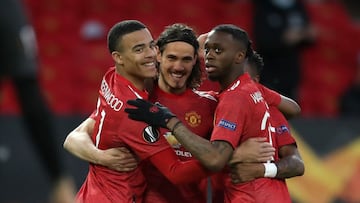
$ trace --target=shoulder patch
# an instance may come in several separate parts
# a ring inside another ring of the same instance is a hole
[[[291,132],[290,131],[286,125],[282,125],[276,128],[276,133],[278,134],[282,134],[287,132]]]
[[[235,123],[228,121],[224,119],[221,119],[219,123],[218,124],[219,127],[223,127],[230,130],[235,131],[237,125]]]
[[[150,143],[154,143],[158,141],[160,137],[160,134],[158,129],[152,126],[147,126],[143,131],[143,138],[146,142]]]

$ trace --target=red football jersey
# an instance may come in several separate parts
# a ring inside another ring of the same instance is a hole
[[[279,149],[282,146],[291,144],[295,144],[296,146],[296,142],[292,135],[291,135],[289,123],[288,122],[282,113],[276,107],[272,106],[269,107],[272,120],[272,124],[275,130],[275,133],[276,141]]]
[[[127,105],[126,101],[130,99],[142,98],[147,99],[147,92],[136,89],[130,82],[120,75],[115,72],[114,66],[105,75],[101,83],[96,111],[92,117],[96,120],[94,131],[92,136],[92,140],[99,149],[108,149],[123,146],[127,147],[131,150],[141,159],[145,159],[154,154],[162,150],[170,148],[166,140],[154,129],[141,122],[134,121],[128,118],[128,114],[124,112],[125,107],[131,107]],[[77,195],[77,202],[95,203],[118,202],[127,203],[142,202],[142,196],[145,190],[146,182],[140,167],[130,172],[117,172],[102,166],[90,164],[88,174],[85,181]]]
[[[286,184],[286,182],[284,179],[268,178],[262,178],[254,180],[254,184],[259,195],[256,196],[256,202],[276,203],[279,202],[286,203],[290,203],[291,201]],[[274,133],[275,139],[277,145],[277,149],[285,145],[296,144],[295,139],[291,136],[288,123],[286,119],[283,115],[278,109],[278,108],[274,106],[270,106],[269,109],[271,116],[271,124],[274,129]],[[276,152],[276,156],[278,156],[278,149]]]
[[[275,135],[277,143],[278,148],[279,147],[290,144],[296,144],[296,143],[295,139],[291,136],[290,131],[289,123],[288,122],[284,116],[277,107],[280,103],[281,102],[281,98],[280,94],[266,87],[259,83],[258,82],[258,87],[262,93],[269,107],[269,111],[271,116],[271,123],[275,130]]]
[[[276,148],[276,140],[272,128],[268,106],[261,92],[255,83],[251,80],[250,76],[246,73],[233,82],[229,87],[219,94],[219,102],[215,112],[214,129],[211,137],[211,141],[220,140],[228,142],[234,149],[247,139],[251,137],[266,137],[269,142]],[[270,178],[262,178],[242,184],[232,184],[229,176],[225,176],[225,202],[291,202],[289,193],[285,184],[279,184],[279,180]],[[290,201],[278,201],[286,199]],[[279,157],[274,157],[275,161]]]
[[[200,136],[209,139],[213,125],[213,115],[217,102],[215,98],[206,92],[188,89],[184,93],[177,95],[164,92],[155,84],[154,90],[150,97],[151,102],[158,102],[167,107],[193,132]],[[205,191],[199,189],[199,182],[180,185],[174,185],[169,181],[154,167],[149,163],[147,163],[143,171],[148,183],[147,191],[144,196],[144,202],[150,202],[169,203],[167,202],[178,203],[189,202],[206,203],[206,198],[204,194],[206,192],[206,188],[204,188]],[[174,149],[180,160],[190,160],[194,159],[189,151],[185,150],[168,129],[161,129],[161,135],[167,139]]]

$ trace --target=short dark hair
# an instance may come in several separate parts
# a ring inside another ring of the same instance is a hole
[[[245,57],[249,58],[250,57],[251,57],[253,53],[252,44],[251,40],[250,40],[248,35],[246,31],[239,27],[235,25],[231,24],[221,24],[211,29],[214,31],[224,32],[230,34],[236,40],[243,43],[245,50],[246,48],[246,53]]]
[[[195,31],[190,27],[184,24],[178,23],[176,23],[165,27],[165,30],[162,32],[157,40],[157,45],[159,48],[160,53],[162,54],[168,43],[174,42],[178,41],[187,43],[193,46],[194,48],[194,52],[196,56],[198,55],[199,47],[199,42],[197,41],[197,37]],[[188,79],[187,78],[186,86],[189,88],[196,88],[200,86],[203,75],[202,70],[200,65],[200,61],[199,57],[197,57],[196,62]]]
[[[123,36],[132,32],[148,28],[145,25],[139,21],[135,20],[125,20],[115,24],[110,30],[108,34],[107,40],[108,44],[108,48],[111,54],[115,50],[120,49],[121,51],[121,47],[118,47],[119,44],[118,44],[121,40]]]
[[[255,51],[252,52],[254,53],[250,56],[249,56],[247,60],[248,60],[248,64],[249,64],[251,69],[255,70],[258,75],[260,75],[263,69],[264,65],[263,58]]]

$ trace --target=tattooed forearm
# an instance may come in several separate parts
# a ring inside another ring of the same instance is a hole
[[[276,163],[278,169],[276,177],[279,178],[289,178],[297,176],[300,176],[304,174],[304,164],[296,147],[294,146],[287,146],[283,149],[280,149],[280,154],[284,155]]]
[[[232,151],[232,148],[229,143],[222,141],[215,141],[211,143],[213,144],[213,145],[217,150],[220,155],[227,155],[230,147]],[[231,158],[230,156],[229,159]]]
[[[212,171],[219,171],[224,167],[231,157],[233,150],[230,144],[226,142],[222,141],[216,141],[212,143],[210,141],[203,138],[193,133],[182,124],[174,129],[173,133],[177,139],[185,148],[191,152],[194,157],[200,161],[203,166]]]

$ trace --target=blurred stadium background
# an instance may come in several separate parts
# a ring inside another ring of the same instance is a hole
[[[244,28],[252,36],[252,0],[201,0],[193,1],[175,0],[168,2],[157,0],[25,0],[29,16],[34,26],[37,36],[40,58],[40,77],[43,90],[50,105],[56,116],[55,120],[58,130],[62,136],[57,138],[59,149],[63,154],[70,171],[74,176],[79,187],[87,171],[87,165],[64,152],[61,145],[67,133],[80,123],[94,109],[99,82],[104,72],[113,64],[106,47],[106,33],[113,24],[123,19],[137,19],[148,25],[155,39],[165,26],[177,22],[185,23],[193,27],[199,35],[208,31],[214,26],[221,23],[232,23]],[[306,0],[306,5],[313,23],[323,31],[314,47],[305,51],[302,56],[302,79],[299,85],[299,96],[297,100],[302,108],[302,115],[298,118],[290,121],[306,166],[305,176],[291,179],[288,183],[294,202],[301,203],[360,203],[360,115],[349,117],[342,115],[339,106],[342,95],[353,83],[357,71],[360,71],[360,17],[360,7],[356,1],[326,0]],[[18,105],[10,82],[6,82],[0,92],[0,203],[37,203],[46,202],[49,185],[47,178],[43,175],[42,168],[20,122]]]

